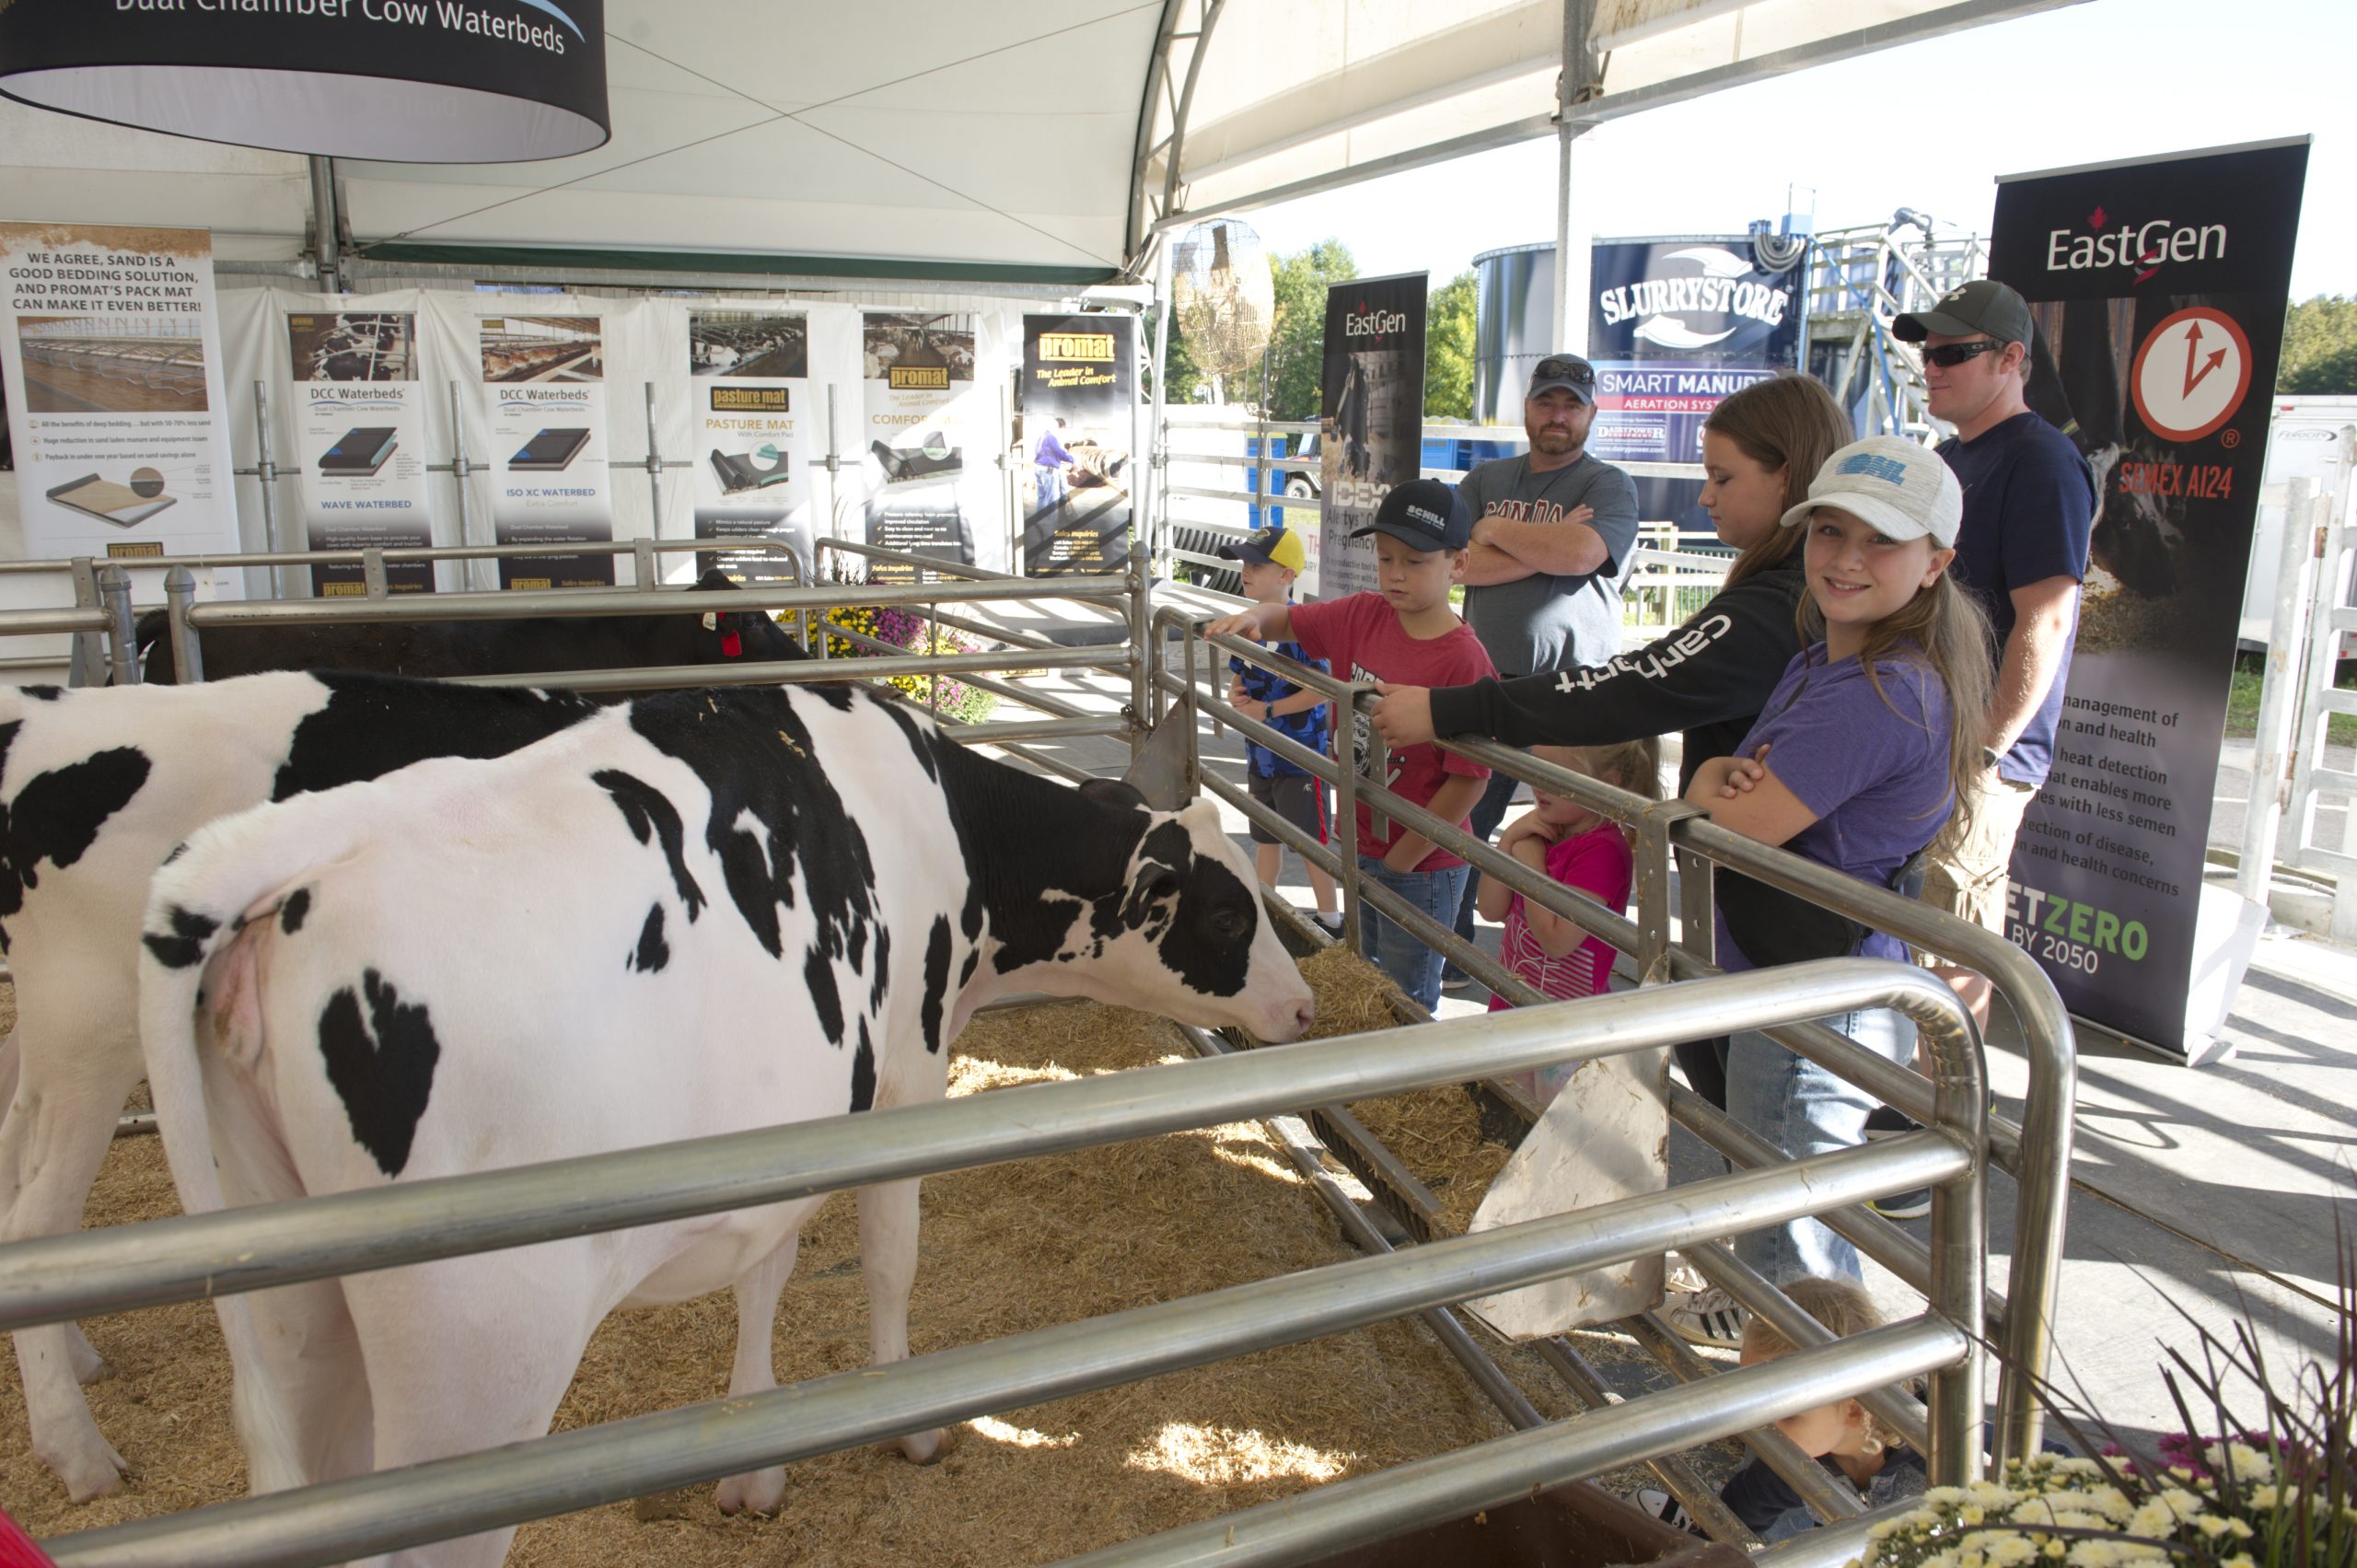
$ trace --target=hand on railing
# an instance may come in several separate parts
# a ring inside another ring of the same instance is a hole
[[[1371,710],[1372,723],[1389,747],[1397,749],[1434,739],[1429,689],[1378,681],[1376,687],[1378,696]]]
[[[1261,625],[1261,610],[1269,607],[1256,606],[1250,610],[1212,620],[1202,628],[1204,636],[1233,635],[1254,641],[1263,641],[1268,637]]]

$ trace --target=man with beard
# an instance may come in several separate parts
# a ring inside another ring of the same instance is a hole
[[[1562,353],[1543,358],[1534,368],[1524,404],[1528,451],[1477,465],[1457,486],[1457,503],[1474,521],[1463,613],[1503,678],[1606,663],[1620,650],[1622,610],[1618,587],[1634,547],[1638,521],[1635,488],[1628,474],[1586,452],[1585,444],[1595,415],[1595,371],[1586,359]],[[1504,817],[1517,782],[1501,771],[1470,812],[1470,830],[1485,842]],[[1456,928],[1469,942],[1472,935],[1472,878]],[[1461,991],[1470,981],[1452,969],[1444,975],[1444,988]]]

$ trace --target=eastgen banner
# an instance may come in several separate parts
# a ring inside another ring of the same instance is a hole
[[[2007,933],[2046,968],[2072,1013],[2144,1043],[2192,1054],[2213,1034],[2240,980],[2255,912],[2223,889],[2203,888],[2204,853],[2244,584],[2257,506],[2309,145],[2297,141],[2011,178],[1999,184],[1990,271],[2030,301],[2038,331],[2028,392],[2031,408],[2071,436],[2096,469],[2100,500],[2051,775],[2026,818],[2013,862]]]
[[[1320,413],[1322,501],[1317,535],[1305,537],[1309,566],[1298,591],[1332,600],[1376,586],[1373,541],[1348,536],[1371,523],[1383,496],[1393,485],[1420,476],[1428,273],[1419,273],[1331,285],[1326,316]]]

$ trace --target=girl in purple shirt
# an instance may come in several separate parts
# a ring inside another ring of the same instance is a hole
[[[1794,656],[1736,754],[1702,764],[1685,796],[1729,829],[1882,887],[1940,833],[1968,823],[1980,785],[1980,726],[1989,704],[1991,658],[1986,613],[1947,575],[1962,511],[1961,487],[1933,452],[1897,437],[1877,436],[1835,451],[1783,526],[1806,528],[1801,653]],[[1728,1068],[1730,1114],[1795,1157],[1860,1144],[1873,1098],[1864,1091],[1754,1032],[1734,1036]],[[1855,1249],[1817,1221],[1806,1219],[1737,1238],[1737,1256],[1777,1282],[1806,1275],[1860,1277]],[[1874,1008],[1827,1021],[1870,1049],[1900,1063],[1913,1058],[1914,1028],[1898,1014]],[[1718,963],[1730,972],[1799,957],[1766,950],[1774,927],[1731,925],[1724,900],[1716,931]],[[1904,944],[1868,931],[1852,951],[1906,962]]]

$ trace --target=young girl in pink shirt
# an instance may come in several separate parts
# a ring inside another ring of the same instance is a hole
[[[1632,884],[1633,856],[1630,836],[1619,824],[1577,802],[1534,787],[1534,808],[1509,824],[1499,840],[1499,849],[1562,885],[1577,889],[1616,913],[1625,913]],[[1477,907],[1484,919],[1504,924],[1500,959],[1512,973],[1551,999],[1563,1000],[1604,993],[1615,950],[1567,919],[1528,902],[1524,896],[1484,874],[1477,889]],[[1661,798],[1658,739],[1648,738],[1624,743],[1586,747],[1536,746],[1530,750],[1538,759],[1652,800]],[[1542,1106],[1553,1098],[1572,1074],[1573,1066],[1561,1065],[1513,1074],[1514,1080]],[[1510,1004],[1492,996],[1490,1010],[1504,1010]]]

